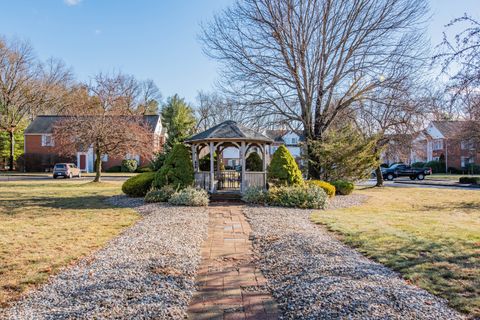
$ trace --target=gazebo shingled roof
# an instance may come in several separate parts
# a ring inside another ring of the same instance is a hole
[[[235,121],[230,120],[219,124],[202,132],[195,135],[186,140],[187,143],[205,141],[223,140],[242,141],[260,141],[266,143],[273,143],[272,139],[266,136],[261,133],[254,130],[246,127],[235,122]]]

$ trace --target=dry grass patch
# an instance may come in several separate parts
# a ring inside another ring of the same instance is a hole
[[[121,183],[103,183],[97,184],[68,180],[52,181],[35,181],[1,182],[0,187],[0,306],[5,306],[30,288],[46,281],[49,276],[65,266],[103,246],[108,241],[137,220],[139,216],[131,209],[113,207],[104,201],[106,197],[121,193],[120,189]]]
[[[369,196],[367,202],[357,207],[313,213],[312,220],[325,225],[331,230],[339,233],[345,242],[355,247],[361,252],[399,272],[409,281],[437,295],[448,299],[451,305],[459,310],[469,314],[473,318],[480,317],[480,191],[436,189],[400,188],[362,189],[357,192]]]

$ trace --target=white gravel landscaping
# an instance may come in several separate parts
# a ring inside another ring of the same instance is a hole
[[[253,228],[254,245],[258,258],[258,263],[268,281],[269,288],[277,301],[285,319],[461,319],[462,315],[448,307],[444,301],[415,286],[409,285],[396,273],[385,267],[368,259],[336,239],[323,228],[310,222],[309,218],[312,211],[307,210],[267,207],[246,207],[245,212]],[[330,208],[338,208],[359,203],[364,200],[354,196],[348,197],[337,197],[331,204]]]
[[[114,239],[103,249],[84,259],[74,266],[53,277],[50,282],[29,294],[4,312],[3,317],[10,319],[168,319],[181,319],[185,317],[188,304],[194,290],[194,277],[200,261],[200,248],[207,234],[208,214],[206,208],[176,207],[155,204],[143,205],[137,201],[120,197],[112,200],[117,204],[132,206],[143,215],[143,219]]]

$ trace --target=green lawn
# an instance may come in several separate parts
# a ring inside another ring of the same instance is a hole
[[[480,191],[436,189],[399,188],[375,188],[356,191],[369,196],[367,202],[360,206],[340,210],[318,211],[312,215],[313,221],[326,225],[328,229],[337,233],[343,241],[354,247],[367,256],[399,272],[410,282],[448,300],[452,306],[474,318],[480,316]]]
[[[140,217],[131,209],[117,208],[105,203],[104,198],[120,193],[121,182],[92,184],[76,180],[53,180],[38,181],[0,182],[0,306],[5,306],[11,301],[17,298],[30,288],[46,281],[49,276],[65,266],[105,245],[107,241],[135,222]]]

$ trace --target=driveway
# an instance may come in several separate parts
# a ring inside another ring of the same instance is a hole
[[[412,181],[408,178],[398,178],[393,181],[384,181],[384,185],[390,187],[399,187],[403,188],[407,187],[420,188],[432,188],[443,189],[466,190],[475,190],[480,191],[479,187],[458,186],[452,185],[450,186],[446,185],[433,185],[428,183],[439,183],[438,179],[434,181],[428,179],[421,181]],[[377,183],[375,179],[370,179],[365,181],[357,183],[358,186],[373,186]],[[445,183],[452,183],[446,180]]]

